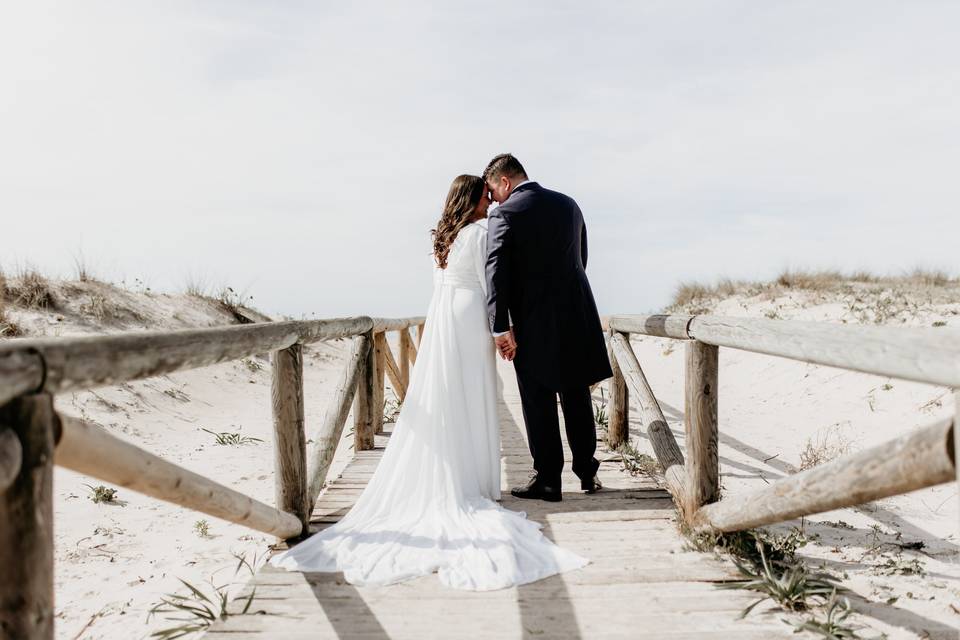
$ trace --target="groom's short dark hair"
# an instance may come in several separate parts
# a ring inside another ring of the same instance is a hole
[[[519,160],[509,153],[506,153],[498,155],[491,160],[484,171],[482,176],[485,181],[491,178],[497,178],[501,176],[512,177],[520,177],[527,180],[527,175]]]

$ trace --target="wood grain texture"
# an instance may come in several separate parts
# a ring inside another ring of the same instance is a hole
[[[14,481],[18,476],[22,466],[23,456],[23,450],[16,432],[12,429],[0,426],[0,493],[3,493]]]
[[[617,315],[610,318],[609,323],[611,330],[626,333],[636,333],[644,335],[680,339],[689,339],[687,328],[693,316],[687,315]]]
[[[835,324],[820,322],[806,322],[712,316],[695,316],[690,324],[690,335],[699,341],[718,346],[735,348],[872,374],[960,388],[960,331],[951,329],[861,326]]]
[[[373,331],[377,333],[389,331],[397,331],[422,324],[426,319],[421,316],[416,317],[402,318],[373,318]]]
[[[395,394],[399,402],[403,403],[406,393],[406,383],[404,382],[400,367],[395,358],[386,339],[382,340],[382,350],[384,369],[389,378]]]
[[[759,490],[725,497],[718,502],[703,506],[696,512],[694,526],[722,531],[732,531],[752,528],[880,499],[956,480],[956,472],[952,437],[953,419],[947,419],[885,443],[778,480]]]
[[[25,339],[4,340],[0,346],[6,346],[7,350],[0,350],[0,406],[21,395],[39,390],[43,382],[44,376],[44,367],[42,359],[39,354],[34,352],[28,347],[18,349],[10,347],[20,344],[26,345],[30,342]]]
[[[718,448],[718,394],[719,348],[692,340],[686,344],[685,403],[685,426],[687,449],[686,473],[688,482],[687,502],[683,509],[684,514],[693,514],[701,506],[719,499],[720,490]]]
[[[386,353],[388,349],[385,332],[374,333],[375,375],[374,423],[374,433],[379,434],[383,432],[383,417],[385,405],[385,383]]]
[[[368,336],[364,335],[353,339],[352,347],[342,372],[336,391],[331,399],[319,429],[312,436],[312,444],[307,458],[308,468],[308,493],[309,509],[311,510],[326,480],[326,477],[342,435],[357,389],[363,367],[372,345]]]
[[[372,330],[364,335],[371,346],[364,357],[355,398],[354,417],[354,451],[359,453],[373,448],[378,425],[382,418],[382,406],[378,409],[378,400],[376,372],[375,338]]]
[[[608,340],[608,350],[613,376],[608,382],[609,397],[608,402],[608,415],[607,446],[614,450],[629,440],[629,399],[627,385],[616,358],[612,344]],[[624,340],[628,341],[630,336],[620,333]]]
[[[409,360],[411,365],[415,365],[418,354],[418,348],[417,346],[418,342],[414,340],[412,336],[409,334],[409,330],[406,331],[407,337],[407,352]]]
[[[5,492],[0,492],[0,566],[2,570],[0,581],[0,638],[12,640],[23,638],[50,640],[54,638],[54,600],[53,451],[58,426],[51,395],[46,394],[22,396],[0,408],[0,431],[10,431],[14,433],[22,448],[22,464],[13,482]]]
[[[272,354],[272,383],[271,387],[275,470],[275,503],[277,508],[297,516],[306,530],[309,513],[305,443],[302,345],[297,344]]]
[[[422,342],[424,332],[425,328],[425,323],[421,321],[421,323],[417,325],[417,333],[416,346],[419,348]]]
[[[411,350],[413,346],[408,329],[403,329],[398,332],[399,339],[398,346],[399,372],[400,380],[405,392],[409,385],[410,379],[410,366],[416,356],[411,355]]]
[[[42,390],[51,393],[98,387],[214,364],[286,348],[297,342],[307,342],[345,337],[363,333],[373,323],[369,317],[326,320],[278,322],[178,331],[140,331],[79,337],[2,341],[0,349],[0,394],[9,395],[11,389],[22,389],[28,383],[40,382],[36,379],[37,366],[35,353],[40,353],[46,365],[46,377]],[[9,363],[19,357],[27,363],[26,373],[11,367]]]
[[[141,449],[112,435],[102,428],[81,420],[63,416],[61,420],[63,428],[62,437],[56,449],[55,463],[60,466],[172,503],[282,538],[291,538],[301,534],[302,526],[298,517],[274,508]]]

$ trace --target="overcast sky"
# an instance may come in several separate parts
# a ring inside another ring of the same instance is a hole
[[[189,277],[250,292],[263,311],[293,315],[422,314],[431,288],[428,234],[454,175],[481,172],[490,157],[506,150],[518,155],[533,179],[576,198],[584,211],[591,240],[589,274],[602,312],[641,312],[662,307],[681,279],[770,278],[785,267],[867,269],[895,273],[919,265],[957,271],[960,264],[960,2],[641,2],[539,1],[426,2],[46,2],[0,0],[0,262],[9,270],[26,261],[49,273],[68,273],[78,252],[106,279],[140,279],[156,290],[182,289]]]

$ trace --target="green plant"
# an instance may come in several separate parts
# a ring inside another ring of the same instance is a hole
[[[932,322],[932,326],[937,328],[946,326],[947,322],[945,321],[940,320]]]
[[[924,564],[917,558],[904,559],[902,554],[898,553],[893,557],[884,557],[884,561],[880,564],[874,567],[874,572],[880,575],[925,575],[925,569]]]
[[[161,597],[161,602],[153,606],[148,613],[148,622],[154,615],[165,614],[165,619],[180,624],[153,632],[150,637],[162,640],[172,640],[203,632],[216,621],[227,618],[231,615],[245,614],[249,611],[256,594],[256,587],[252,588],[248,595],[229,600],[229,588],[237,584],[235,580],[241,568],[245,568],[253,575],[257,561],[256,555],[252,562],[248,562],[245,556],[234,554],[238,562],[230,582],[218,585],[214,583],[212,575],[202,589],[180,578],[177,579],[190,591],[187,595],[169,593]],[[241,611],[229,611],[230,602],[244,602]]]
[[[826,614],[824,620],[819,620],[815,617],[811,617],[805,621],[794,626],[796,633],[807,631],[832,640],[838,640],[857,639],[862,637],[856,634],[855,628],[846,623],[847,618],[854,612],[847,598],[838,598],[836,592],[832,592],[826,606]]]
[[[608,429],[609,419],[607,413],[607,401],[605,397],[603,387],[600,387],[601,398],[600,402],[594,402],[594,417],[596,425],[603,429]]]
[[[734,560],[739,570],[746,578],[745,580],[726,583],[718,585],[722,588],[742,589],[756,592],[763,595],[743,610],[740,617],[745,617],[758,605],[767,600],[772,600],[788,611],[807,611],[810,607],[810,601],[818,599],[824,602],[840,587],[831,576],[821,573],[810,573],[804,564],[797,562],[774,562],[767,559],[764,544],[756,544],[760,559],[760,565],[746,563],[738,559]]]
[[[254,437],[241,435],[240,433],[228,432],[215,432],[205,428],[200,429],[215,436],[216,444],[225,446],[240,445],[244,445],[263,442],[262,439]]]
[[[210,532],[209,523],[206,519],[202,519],[195,522],[193,526],[193,529],[196,534],[201,537],[209,537]]]
[[[94,486],[87,484],[85,484],[89,491],[89,498],[95,503],[105,503],[112,504],[116,503],[117,491],[116,489],[107,487],[103,485]]]

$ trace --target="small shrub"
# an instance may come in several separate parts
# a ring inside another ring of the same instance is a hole
[[[684,309],[688,308],[692,305],[700,303],[714,296],[714,290],[708,287],[695,282],[683,282],[677,288],[673,297],[672,306],[680,309]]]
[[[806,271],[794,271],[788,270],[781,273],[776,282],[781,286],[790,289],[799,289],[815,291],[822,291],[831,289],[843,283],[846,279],[842,273],[833,270],[815,271],[810,272]]]
[[[826,605],[826,616],[822,621],[812,616],[807,620],[794,626],[796,634],[807,631],[832,640],[843,640],[847,639],[854,640],[861,638],[856,632],[855,628],[846,622],[847,618],[852,614],[853,610],[847,598],[838,598],[834,591]]]
[[[241,311],[242,308],[251,304],[253,300],[253,296],[247,295],[246,292],[238,293],[229,286],[221,289],[216,298],[217,301],[223,309],[232,314],[237,321],[241,323],[249,323],[250,321]]]
[[[102,294],[98,293],[93,293],[89,295],[88,300],[80,305],[79,309],[82,314],[90,316],[99,321],[116,318],[117,312],[117,307]]]
[[[880,575],[916,575],[921,576],[926,573],[924,565],[920,560],[916,558],[904,559],[902,555],[898,553],[895,557],[885,557],[882,563],[874,567],[874,572]]]
[[[851,444],[840,432],[838,427],[835,425],[826,431],[815,440],[808,438],[805,447],[800,454],[800,463],[799,470],[803,471],[831,461],[851,451]]]
[[[947,326],[947,322],[942,320],[937,320],[939,321],[934,321],[931,325],[936,328]]]
[[[1,300],[0,302],[0,338],[9,338],[22,336],[24,332],[20,326],[7,312]]]
[[[195,522],[193,526],[194,532],[200,537],[204,538],[209,537],[210,533],[209,523],[206,519],[202,519]]]
[[[38,272],[30,268],[26,268],[21,271],[14,285],[7,285],[7,291],[15,304],[29,309],[46,309],[55,307],[55,300],[47,279]]]
[[[215,437],[216,444],[226,446],[244,445],[264,442],[259,438],[241,435],[240,433],[226,432],[215,432],[205,428],[200,428],[204,431],[211,434]]]
[[[92,486],[92,485],[87,484],[84,486],[88,487],[89,493],[89,497],[93,502],[97,504],[101,503],[116,504],[117,500],[117,490],[103,485]]]
[[[600,402],[594,402],[594,414],[595,424],[602,429],[607,429],[609,424],[609,418],[607,414],[607,402],[605,398],[603,387],[600,387],[601,398]]]

